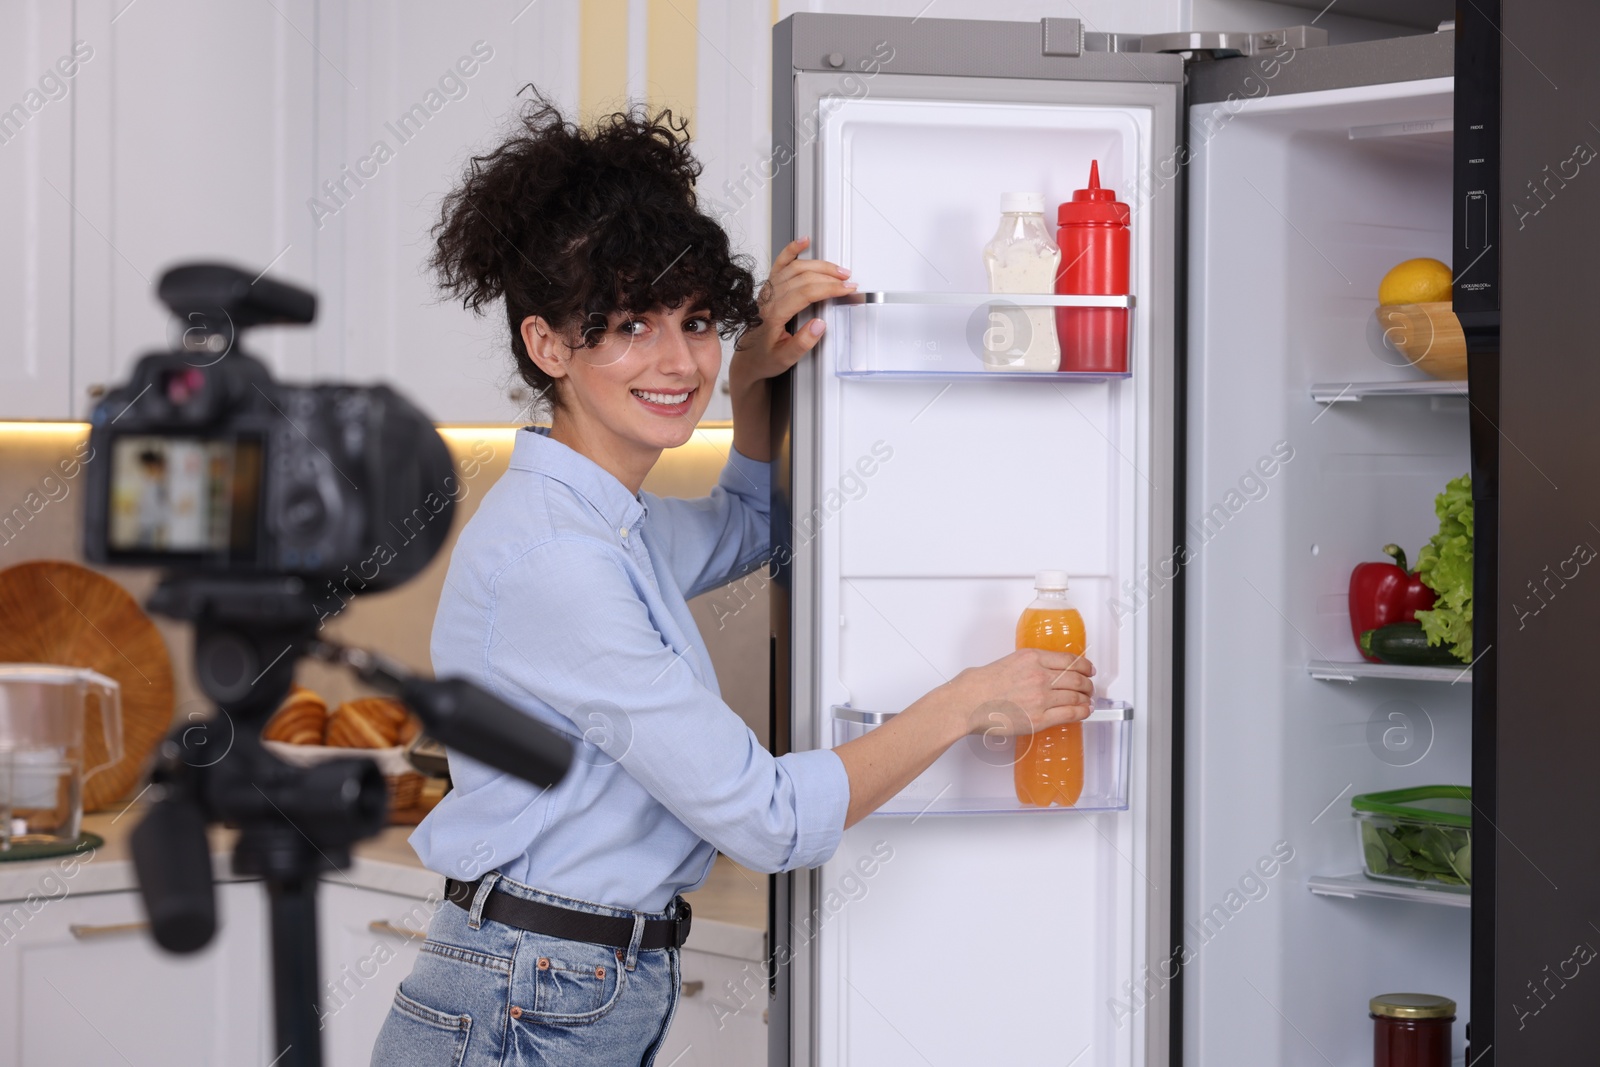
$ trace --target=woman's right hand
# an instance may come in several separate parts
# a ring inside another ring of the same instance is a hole
[[[1086,718],[1092,710],[1094,665],[1085,656],[1023,648],[989,664],[964,670],[947,685],[952,713],[965,719],[966,732],[1006,736],[1024,735]]]

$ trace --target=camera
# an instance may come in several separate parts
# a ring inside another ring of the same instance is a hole
[[[315,296],[303,290],[219,264],[192,264],[166,272],[157,293],[183,327],[177,350],[142,356],[129,382],[104,396],[91,415],[91,453],[107,459],[88,468],[85,555],[94,563],[157,567],[240,578],[293,575],[315,582],[357,582],[354,592],[393,587],[414,576],[433,558],[447,537],[459,488],[448,449],[424,414],[387,386],[291,385],[275,382],[263,362],[237,349],[238,334],[247,327],[271,323],[306,324],[314,319]]]
[[[238,826],[232,869],[263,879],[271,917],[276,1035],[284,1067],[320,1067],[315,896],[319,873],[349,866],[354,844],[382,829],[386,804],[384,779],[371,759],[341,756],[305,770],[280,760],[261,739],[260,732],[289,691],[298,659],[306,655],[346,669],[416,712],[431,739],[506,773],[547,788],[562,779],[573,757],[570,740],[465,678],[423,678],[375,652],[342,646],[317,634],[323,620],[314,587],[338,582],[351,592],[397,586],[424,568],[448,538],[458,488],[449,451],[421,411],[386,386],[290,385],[275,382],[262,362],[236,348],[240,330],[269,323],[310,324],[316,297],[307,291],[217,263],[171,268],[160,280],[157,294],[178,319],[182,338],[173,351],[144,355],[129,382],[105,395],[91,416],[89,465],[84,522],[85,556],[94,563],[158,567],[165,573],[145,605],[152,612],[192,623],[195,681],[219,711],[206,721],[176,727],[156,751],[146,812],[129,839],[151,936],[170,952],[194,952],[211,942],[217,923],[208,823]]]

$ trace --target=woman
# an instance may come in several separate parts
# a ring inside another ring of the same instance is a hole
[[[678,996],[678,948],[689,924],[680,894],[702,883],[718,850],[758,871],[817,866],[832,854],[843,831],[896,794],[952,744],[977,729],[1027,733],[1087,715],[1093,667],[1065,655],[1028,650],[962,673],[871,734],[837,748],[773,757],[725,703],[685,600],[753,571],[769,555],[769,380],[794,366],[822,335],[820,319],[793,336],[782,325],[807,305],[851,292],[847,269],[801,257],[805,238],[781,250],[758,301],[750,272],[717,223],[697,210],[686,124],[636,108],[581,129],[536,96],[508,141],[473,163],[444,204],[433,261],[445,288],[475,310],[503,299],[517,372],[552,408],[550,429],[519,431],[508,469],[463,530],[451,561],[432,635],[436,672],[465,675],[576,740],[576,759],[563,782],[545,791],[451,752],[453,789],[410,838],[424,864],[449,879],[414,971],[403,981],[372,1057],[378,1065],[651,1064],[670,1023]],[[740,336],[728,369],[735,423],[732,451],[715,490],[703,500],[662,499],[639,488],[663,451],[689,441],[721,367],[720,336]]]

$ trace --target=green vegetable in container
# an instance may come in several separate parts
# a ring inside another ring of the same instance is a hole
[[[1415,569],[1424,583],[1438,595],[1433,609],[1416,612],[1415,618],[1421,625],[1430,645],[1441,645],[1450,648],[1456,658],[1465,663],[1472,663],[1473,539],[1474,517],[1470,474],[1450,481],[1435,502],[1435,510],[1440,522],[1440,529],[1421,550]]]
[[[1455,886],[1471,886],[1471,830],[1428,825],[1407,825],[1383,826],[1364,821],[1361,828],[1366,863],[1370,872],[1378,876],[1411,878],[1420,881],[1432,881]]]

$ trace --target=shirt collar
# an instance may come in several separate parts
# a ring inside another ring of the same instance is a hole
[[[615,477],[586,456],[549,437],[550,427],[530,425],[517,433],[508,467],[545,475],[571,488],[591,504],[611,527],[621,529],[635,527],[647,515],[647,506],[642,499],[631,494]]]

